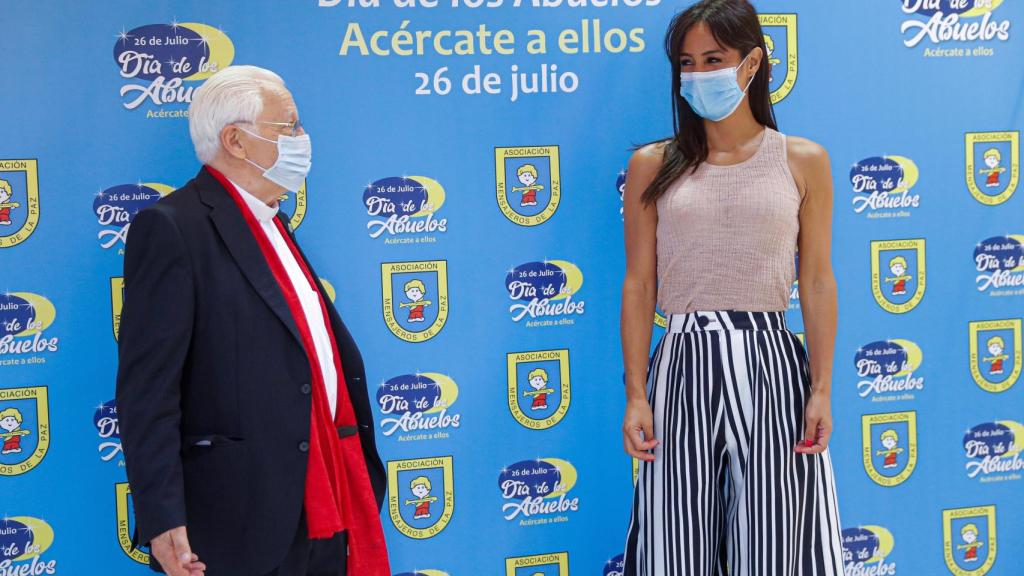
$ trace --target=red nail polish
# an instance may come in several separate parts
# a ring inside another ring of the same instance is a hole
[[[805,446],[809,447],[813,445],[814,443],[814,441],[809,439],[805,439],[804,442]]]

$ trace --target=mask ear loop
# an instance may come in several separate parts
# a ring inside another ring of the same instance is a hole
[[[756,69],[748,81],[747,86],[741,91],[746,94],[753,80],[756,76]],[[738,69],[742,67],[747,58],[752,54],[752,51],[748,53],[737,67]]]
[[[271,140],[251,131],[239,127],[239,129],[254,137],[273,144],[277,144],[277,140]]]
[[[277,141],[268,139],[250,131],[240,127],[237,128],[242,131],[250,135],[259,139],[273,144],[278,145]],[[265,168],[246,157],[243,160],[262,171],[262,175],[266,176],[265,175],[269,170],[269,168]],[[278,150],[279,154],[281,152]]]
[[[753,80],[756,75],[756,70],[748,81],[747,85],[741,92],[742,95],[730,112],[718,120],[726,118],[734,113],[741,103],[744,97],[749,97],[748,92],[747,92]],[[741,61],[741,62],[736,68],[737,70],[741,67],[748,57],[749,57],[750,53]],[[738,82],[737,85],[738,88]]]

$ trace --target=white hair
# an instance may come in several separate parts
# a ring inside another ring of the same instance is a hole
[[[237,65],[224,68],[211,76],[194,92],[189,109],[189,131],[198,159],[205,164],[212,162],[220,152],[220,132],[225,126],[237,122],[255,122],[263,108],[263,90],[284,90],[285,84],[281,77],[271,71],[251,65]]]

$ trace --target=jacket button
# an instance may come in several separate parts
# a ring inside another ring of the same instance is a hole
[[[299,443],[298,448],[300,452],[308,452],[309,448],[309,443],[305,441],[303,441]]]
[[[302,394],[306,394],[307,395],[311,393],[312,388],[310,384],[308,383],[303,383],[300,389]]]

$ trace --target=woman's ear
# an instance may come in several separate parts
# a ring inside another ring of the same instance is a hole
[[[745,64],[745,66],[750,74],[754,74],[760,67],[761,62],[764,56],[764,52],[760,46],[755,46],[751,51]]]

